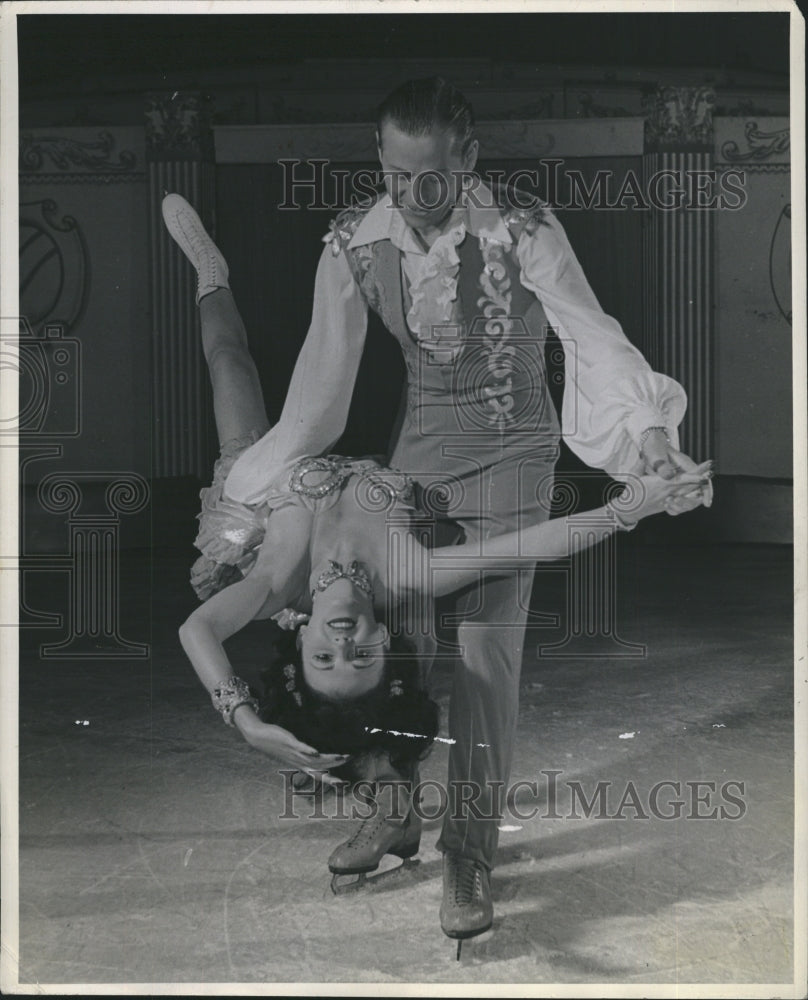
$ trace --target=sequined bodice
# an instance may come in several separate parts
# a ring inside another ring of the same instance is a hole
[[[291,471],[287,486],[313,514],[309,551],[310,562],[313,567],[334,559],[347,564],[357,561],[366,567],[378,600],[388,588],[388,561],[391,533],[409,528],[408,512],[414,508],[415,491],[411,479],[397,470],[381,465],[375,459],[359,459],[330,455],[323,457],[307,457],[297,462]]]

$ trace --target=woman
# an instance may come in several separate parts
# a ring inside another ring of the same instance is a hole
[[[426,550],[409,530],[408,518],[414,509],[412,484],[406,475],[371,460],[308,456],[295,451],[293,418],[285,452],[267,478],[273,483],[259,507],[234,503],[223,492],[224,481],[237,456],[269,429],[257,372],[248,351],[245,331],[228,286],[228,267],[194,211],[179,195],[167,195],[162,208],[168,230],[197,270],[203,348],[212,381],[215,417],[221,450],[210,489],[204,491],[197,546],[203,554],[193,568],[192,583],[203,602],[179,630],[183,647],[225,721],[239,730],[250,745],[330,784],[343,777],[400,782],[405,799],[412,789],[416,764],[437,734],[437,708],[420,688],[418,666],[392,641],[384,620],[393,612],[400,619],[425,596],[428,600],[478,581],[479,551],[473,544]],[[668,482],[655,477],[639,479],[634,490],[585,516],[589,545],[656,512],[679,513],[699,505],[710,463]],[[421,829],[414,811],[404,808],[404,817],[379,812],[333,853],[328,865],[336,875],[375,870],[385,852],[407,857],[417,852]],[[259,705],[245,682],[234,676],[222,643],[249,622],[273,617],[296,628],[292,648],[266,676],[264,704]],[[568,556],[573,516],[522,530],[517,549],[527,562]],[[512,567],[515,538],[506,534],[486,541],[485,568]]]

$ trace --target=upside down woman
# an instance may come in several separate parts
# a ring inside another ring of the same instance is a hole
[[[384,621],[393,613],[399,621],[418,604],[477,582],[481,559],[475,544],[426,549],[409,529],[408,518],[415,512],[413,486],[407,475],[371,460],[305,455],[305,434],[297,431],[293,385],[280,420],[289,428],[268,481],[272,484],[259,505],[232,502],[223,491],[226,477],[238,455],[270,429],[257,371],[248,351],[246,333],[229,287],[227,264],[189,203],[174,193],[163,201],[163,216],[169,231],[198,272],[202,344],[213,388],[214,412],[221,451],[210,488],[204,491],[197,546],[202,554],[192,569],[192,585],[203,602],[179,629],[182,646],[216,707],[254,748],[327,784],[359,780],[399,784],[405,813],[378,811],[362,823],[356,834],[333,851],[328,866],[336,875],[375,871],[385,853],[409,858],[419,850],[420,820],[410,801],[417,765],[438,733],[438,709],[422,688],[419,669],[403,642],[392,637]],[[699,505],[709,462],[691,474],[681,473],[674,481],[644,476],[622,497],[584,515],[590,545],[657,512],[679,513]],[[246,683],[235,675],[222,643],[252,621],[270,618],[289,628],[288,656],[265,672],[263,697],[258,701]],[[574,515],[523,529],[517,549],[526,563],[568,556]],[[513,567],[516,538],[507,534],[486,542],[485,568]],[[391,552],[404,554],[392,563]]]

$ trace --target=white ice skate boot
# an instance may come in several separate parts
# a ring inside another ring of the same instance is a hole
[[[219,288],[228,289],[228,266],[222,254],[205,229],[197,213],[185,199],[177,194],[167,194],[162,203],[162,213],[165,224],[170,234],[198,273],[198,285],[196,299],[197,305],[203,297]]]

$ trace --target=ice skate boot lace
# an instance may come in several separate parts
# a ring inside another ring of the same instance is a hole
[[[471,859],[460,858],[452,863],[452,886],[455,905],[460,906],[467,905],[473,902],[475,897],[479,898],[482,894],[482,870],[480,864]]]
[[[384,825],[386,821],[385,816],[378,814],[375,816],[369,817],[362,821],[359,828],[349,839],[347,845],[349,847],[358,847],[363,846],[371,841],[376,834]]]
[[[204,277],[209,284],[216,285],[222,277],[219,271],[219,257],[209,237],[205,234],[200,233],[197,227],[191,219],[189,224],[182,214],[178,213],[177,224],[195,254],[197,262],[197,268],[200,278]]]

